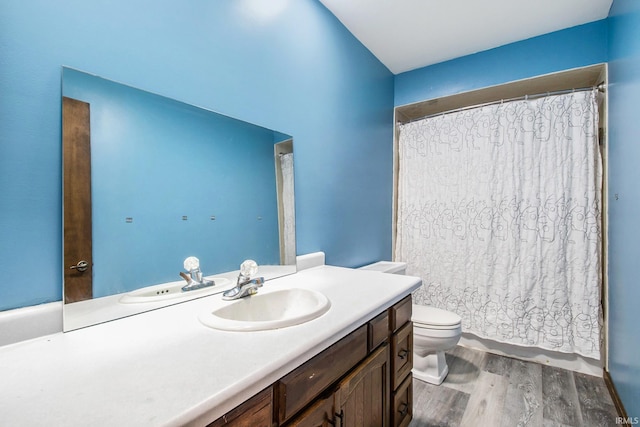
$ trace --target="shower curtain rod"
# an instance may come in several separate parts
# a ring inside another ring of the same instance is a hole
[[[406,121],[398,121],[397,124],[406,124],[421,120],[470,109],[483,107],[496,104],[500,104],[507,102],[522,100],[536,99],[548,96],[565,94],[596,89],[600,92],[604,92],[606,87],[605,83],[600,83],[600,84],[593,86],[545,92],[531,95],[525,95],[512,98],[498,100],[485,103],[468,106],[431,114]]]

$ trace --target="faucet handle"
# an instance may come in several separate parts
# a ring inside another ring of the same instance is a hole
[[[254,275],[258,272],[258,265],[254,260],[248,259],[243,262],[240,267],[240,272],[242,276],[249,278]]]
[[[184,262],[183,267],[184,265],[185,270],[190,271],[194,270],[199,269],[200,265],[199,264],[199,259],[196,257],[192,256],[185,258]]]

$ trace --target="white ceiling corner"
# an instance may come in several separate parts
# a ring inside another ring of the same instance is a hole
[[[390,71],[396,74],[533,37],[606,18],[613,0],[388,0],[320,0],[366,48],[370,50]]]

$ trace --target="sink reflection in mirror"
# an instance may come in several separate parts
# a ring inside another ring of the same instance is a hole
[[[197,107],[65,67],[62,84],[63,106],[64,331],[126,316],[165,305],[224,291],[226,286],[177,298],[168,295],[148,296],[157,288],[170,288],[177,280],[185,257],[197,253],[208,274],[217,277],[236,270],[241,259],[252,258],[267,269],[266,280],[295,272],[295,224],[293,186],[293,144],[291,136]],[[123,293],[134,299],[150,298],[145,304],[121,304]],[[90,212],[84,223],[76,219],[81,211]],[[80,169],[86,169],[85,175],[77,175]]]
[[[234,286],[232,281],[223,277],[205,277],[205,279],[215,282],[214,286],[202,288],[186,292],[183,291],[184,281],[179,281],[151,286],[136,290],[121,296],[119,302],[125,304],[136,304],[178,299],[186,299],[220,293]]]
[[[251,331],[270,330],[302,324],[317,318],[327,312],[331,308],[331,303],[325,295],[316,291],[300,288],[259,291],[258,294],[227,303],[218,308],[201,312],[198,317],[203,325],[216,329],[230,331]]]

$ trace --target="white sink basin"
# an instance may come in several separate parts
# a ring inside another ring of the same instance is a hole
[[[189,291],[182,291],[182,287],[186,284],[185,280],[150,286],[127,293],[120,298],[119,302],[124,304],[141,303],[148,303],[181,298],[198,297],[221,292],[232,287],[232,283],[229,279],[222,277],[206,277],[205,279],[214,281],[216,285]]]
[[[328,311],[331,305],[329,300],[321,293],[306,289],[292,288],[260,293],[228,303],[217,309],[200,313],[199,320],[205,325],[215,329],[231,331],[254,331],[276,329],[301,324],[316,318]]]

